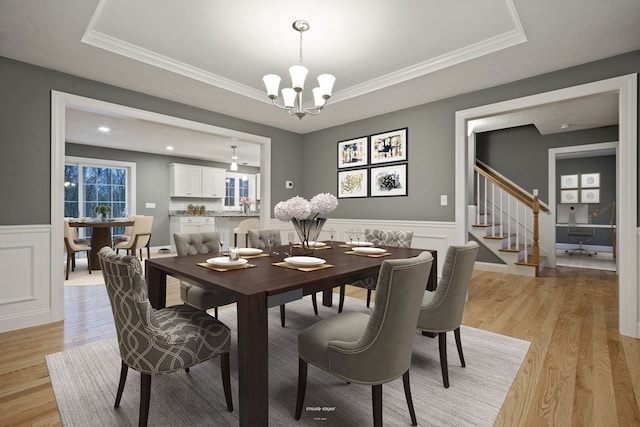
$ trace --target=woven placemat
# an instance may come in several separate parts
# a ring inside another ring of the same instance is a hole
[[[346,254],[355,255],[369,257],[374,257],[374,258],[387,256],[392,254],[390,252],[386,252],[378,254],[372,254],[360,253],[353,251],[348,251],[344,253]]]
[[[330,264],[324,264],[316,266],[305,267],[301,267],[282,261],[284,262],[279,262],[273,263],[273,265],[286,268],[293,269],[306,272],[314,271],[323,269],[328,268],[334,267],[334,265]]]
[[[256,265],[248,263],[237,266],[227,267],[222,267],[211,264],[204,262],[202,263],[197,263],[197,265],[213,270],[221,272],[222,272],[245,269],[247,268],[256,267]]]

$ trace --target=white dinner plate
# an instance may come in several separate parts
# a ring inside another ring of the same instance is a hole
[[[218,257],[207,259],[206,262],[217,266],[226,267],[241,266],[249,261],[246,259],[240,258],[237,260],[232,260],[226,256]]]
[[[320,258],[304,256],[294,256],[292,257],[288,257],[284,259],[284,261],[298,267],[305,267],[321,265],[327,262],[325,260]]]
[[[246,256],[257,255],[263,253],[263,249],[253,248],[239,248],[239,254],[242,256]]]
[[[360,247],[370,247],[375,245],[371,242],[364,241],[360,242],[352,241],[347,243],[349,246]]]
[[[309,247],[319,247],[326,246],[326,243],[319,241],[309,241],[308,244]]]
[[[386,252],[386,250],[382,248],[370,247],[354,247],[352,250],[357,253],[366,254],[381,254]]]

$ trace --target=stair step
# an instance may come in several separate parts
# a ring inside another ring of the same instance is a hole
[[[543,264],[546,259],[546,257],[544,256],[540,256],[539,258],[539,262],[537,265],[534,263],[531,255],[529,255],[527,260],[525,261],[521,261],[513,263],[517,265],[522,265],[536,267]]]
[[[508,234],[502,234],[504,235],[488,236],[483,236],[483,238],[493,240],[502,240],[507,238],[510,237]],[[515,237],[514,233],[513,235],[512,233],[511,237]]]
[[[511,252],[516,253],[521,251],[525,249],[525,245],[524,244],[520,244],[516,246],[517,245],[513,244],[509,247],[505,248],[500,248],[499,251],[504,252]]]
[[[494,226],[494,224],[473,224],[472,227],[482,228],[486,228]]]

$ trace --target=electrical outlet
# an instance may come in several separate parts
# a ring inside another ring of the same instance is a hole
[[[145,208],[152,209],[156,208],[156,203],[148,202],[145,204]]]
[[[536,189],[533,189],[533,196],[537,196],[539,195],[539,191],[536,187]]]
[[[293,181],[285,181],[285,188],[288,189],[292,189],[294,188],[294,184]]]
[[[448,202],[448,198],[447,195],[441,195],[440,198],[440,205],[443,206],[447,206]]]

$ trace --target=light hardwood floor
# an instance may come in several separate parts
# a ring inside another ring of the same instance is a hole
[[[625,426],[640,425],[640,340],[623,337],[617,333],[617,276],[613,272],[562,268],[547,271],[545,277],[532,278],[478,271],[474,272],[463,323],[470,326],[530,341],[531,348],[507,398],[497,421],[497,426]],[[67,286],[65,290],[66,320],[53,324],[0,334],[0,426],[44,425],[61,425],[45,361],[45,355],[90,342],[116,336],[104,286]],[[168,303],[179,303],[178,284],[174,281],[169,283]],[[364,299],[364,290],[348,287],[348,295]],[[450,366],[458,365],[457,355],[451,354]]]

